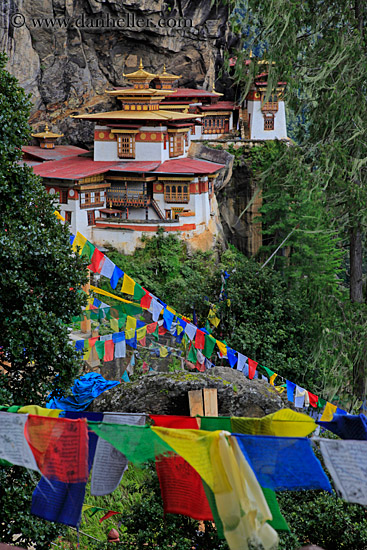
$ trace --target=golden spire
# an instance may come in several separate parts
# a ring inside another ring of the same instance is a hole
[[[143,69],[142,57],[141,59],[140,57],[140,60],[139,69]]]

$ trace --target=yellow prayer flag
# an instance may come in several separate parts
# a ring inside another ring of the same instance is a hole
[[[121,287],[121,292],[132,295],[134,295],[135,281],[132,279],[125,273],[124,275],[122,289]]]
[[[147,328],[148,327],[144,326],[136,330],[137,340],[139,341],[143,339],[146,336]]]
[[[269,382],[272,386],[274,386],[274,382],[276,378],[278,375],[275,373],[270,377]]]
[[[119,332],[119,328],[118,319],[113,318],[111,319],[110,320],[110,324],[111,330],[115,333]]]
[[[163,358],[168,356],[168,350],[165,346],[161,346],[160,349],[160,357],[162,357]]]
[[[81,254],[85,244],[87,241],[86,237],[85,237],[80,233],[78,231],[72,245],[72,249],[75,253],[77,249],[77,247],[80,247],[79,254]]]
[[[65,221],[65,219],[59,212],[55,210],[54,213],[54,214],[59,220],[64,221]]]
[[[213,326],[218,327],[218,326],[220,323],[220,319],[217,317],[216,312],[216,307],[214,306],[212,306],[208,314],[208,319]]]
[[[129,340],[134,338],[135,334],[135,329],[128,329],[130,330],[125,330],[125,336],[126,340]]]
[[[132,317],[133,316],[128,316],[127,318],[125,330],[127,331],[134,330],[134,331],[136,330],[136,326],[137,322],[136,318]]]
[[[43,416],[58,418],[61,411],[63,410],[57,409],[51,409],[45,408],[35,405],[27,405],[29,406],[24,406],[20,408],[17,412],[20,413],[36,415]]]
[[[177,336],[178,335],[180,335],[184,329],[183,328],[179,323],[178,323],[176,327]]]
[[[166,309],[175,315],[176,315],[176,311],[172,308],[170,306],[166,306]]]
[[[327,402],[324,411],[320,420],[328,422],[332,420],[335,413],[337,409],[337,406],[334,405],[329,402]]]
[[[227,347],[224,343],[217,340],[216,339],[216,343],[219,349],[222,354],[222,355],[226,356],[227,354]]]
[[[316,427],[315,420],[307,415],[293,411],[290,409],[282,409],[278,411],[262,418],[232,417],[231,421],[233,432],[252,435],[272,435],[282,437],[304,437],[310,434]]]

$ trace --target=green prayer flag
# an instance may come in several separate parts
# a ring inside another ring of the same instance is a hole
[[[134,316],[142,313],[143,312],[143,308],[136,304],[130,304],[124,303],[123,306],[124,312],[129,316]]]
[[[285,531],[289,532],[290,529],[285,519],[281,513],[276,497],[276,495],[274,491],[270,489],[262,487],[262,490],[272,515],[273,519],[266,522],[277,531]]]
[[[327,402],[325,399],[319,398],[317,403],[317,407],[322,408],[326,406]]]
[[[203,355],[207,358],[210,359],[210,358],[212,354],[217,340],[210,335],[205,335],[205,342],[203,351]]]
[[[134,300],[136,300],[140,302],[141,298],[145,296],[146,293],[140,285],[136,283],[134,288],[134,292],[133,296]]]
[[[191,345],[188,355],[187,359],[191,362],[194,363],[196,363],[197,359],[197,351],[194,346],[195,345]]]
[[[175,452],[167,443],[151,430],[150,426],[136,426],[104,423],[102,422],[95,422],[89,421],[88,425],[98,436],[106,440],[114,447],[126,456],[128,460],[137,465],[139,465],[149,460],[155,460],[156,456]]]
[[[264,366],[261,366],[266,372],[268,375],[270,379],[275,373],[275,372],[268,368]]]
[[[98,356],[100,360],[103,360],[105,353],[104,346],[105,348],[105,342],[100,340],[95,342],[95,346]]]
[[[227,416],[219,416],[217,417],[201,417],[201,430],[212,431],[222,430],[232,432],[231,421],[231,417]]]
[[[93,255],[95,250],[95,246],[90,242],[87,240],[84,246],[81,254],[87,256],[90,261],[91,261]]]

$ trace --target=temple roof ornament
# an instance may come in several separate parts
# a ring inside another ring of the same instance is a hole
[[[149,82],[158,76],[154,73],[150,73],[144,70],[142,59],[140,59],[139,69],[132,73],[127,74],[123,73],[124,78],[125,77],[133,83],[135,87],[148,87]]]
[[[31,134],[31,136],[40,139],[56,139],[64,136],[64,134],[56,134],[49,130],[49,127],[47,123],[46,123],[44,132],[42,132],[35,134]]]

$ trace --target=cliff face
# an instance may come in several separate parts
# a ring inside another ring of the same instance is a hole
[[[91,145],[93,124],[80,121],[76,122],[69,118],[72,113],[93,112],[116,108],[116,104],[104,94],[104,89],[127,84],[122,74],[136,71],[141,57],[147,72],[159,72],[165,63],[167,71],[183,75],[178,84],[182,87],[202,87],[210,90],[215,82],[217,91],[223,91],[215,79],[222,64],[224,51],[233,40],[228,29],[228,9],[220,2],[212,4],[210,0],[2,0],[0,7],[0,48],[9,55],[8,70],[18,78],[21,84],[32,96],[33,107],[31,122],[34,129],[43,128],[44,122],[50,122],[53,130],[63,132],[71,143],[79,145]]]

